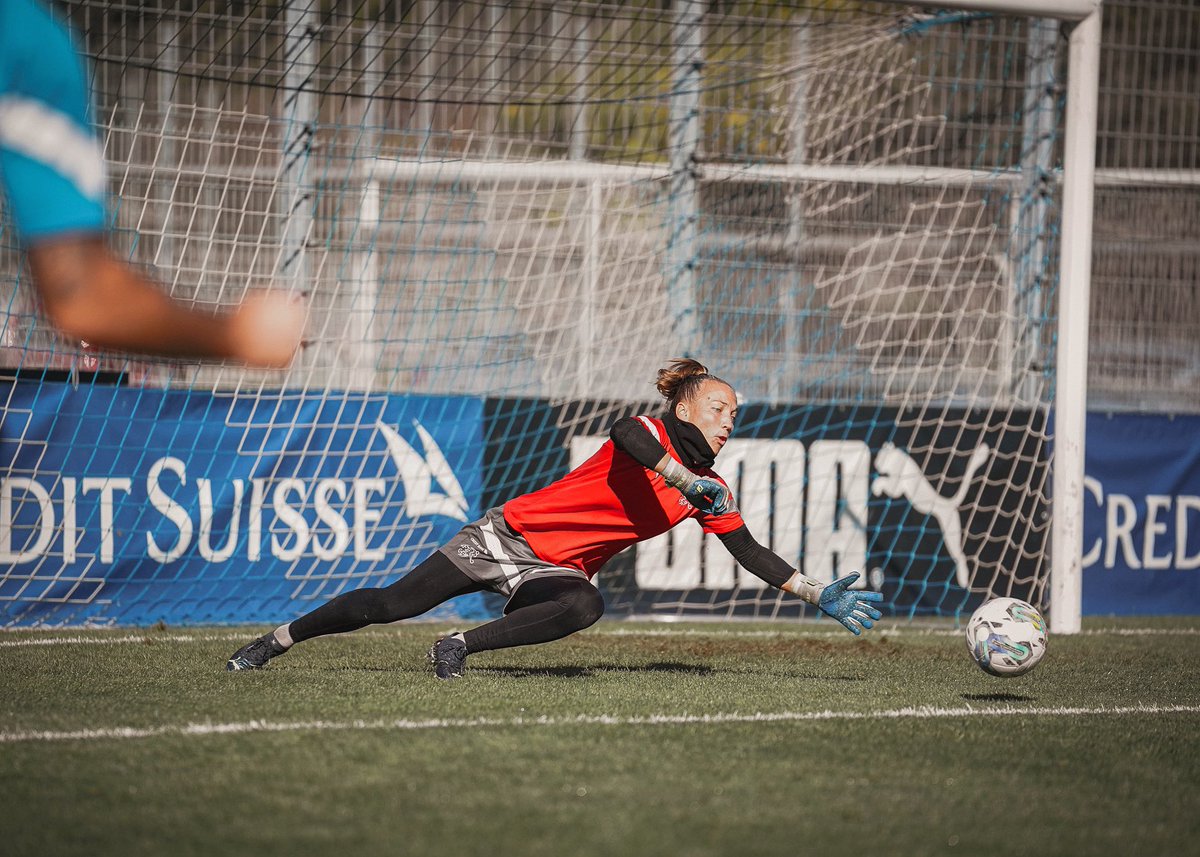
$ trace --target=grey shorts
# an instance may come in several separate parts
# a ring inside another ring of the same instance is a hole
[[[494,507],[486,512],[482,518],[465,526],[439,550],[464,574],[488,588],[506,596],[511,596],[519,586],[533,578],[549,576],[566,576],[589,580],[581,570],[551,564],[537,556],[524,538],[507,524],[501,507]]]

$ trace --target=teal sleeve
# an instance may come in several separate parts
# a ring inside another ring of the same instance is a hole
[[[67,32],[41,5],[30,0],[6,0],[0,3],[0,180],[9,212],[20,240],[27,244],[62,233],[102,231],[105,225],[103,160],[101,148],[89,122],[89,101],[83,63],[74,50]]]

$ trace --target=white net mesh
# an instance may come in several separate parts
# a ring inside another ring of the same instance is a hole
[[[1052,393],[1063,45],[1054,26],[984,14],[913,15],[888,4],[677,4],[315,3],[65,3],[92,59],[97,116],[109,162],[115,243],[180,299],[216,308],[270,283],[305,295],[313,307],[304,354],[287,373],[100,356],[56,339],[34,310],[6,233],[4,359],[18,377],[4,429],[12,470],[42,481],[59,530],[36,552],[46,518],[35,489],[9,482],[8,554],[21,556],[0,592],[10,621],[147,620],[159,611],[186,621],[233,621],[301,611],[343,588],[392,579],[434,548],[459,519],[412,499],[463,495],[462,518],[550,481],[623,414],[654,411],[651,378],[668,357],[691,353],[736,385],[745,402],[737,440],[719,462],[758,537],[817,578],[861,568],[897,614],[956,614],[989,592],[1043,600],[1049,455],[1046,409]],[[776,615],[798,611],[688,529],[621,556],[601,578],[611,607],[646,612]],[[35,448],[72,440],[39,436],[33,426],[47,391],[73,380],[83,392],[75,420],[98,420],[103,470],[131,481],[105,508],[88,462]],[[447,483],[417,425],[432,438],[458,481]],[[147,540],[184,547],[167,562],[147,555]],[[117,435],[112,412],[144,428]],[[76,544],[61,530],[72,503]],[[415,458],[385,442],[394,430]]]

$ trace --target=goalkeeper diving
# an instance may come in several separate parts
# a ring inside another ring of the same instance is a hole
[[[881,593],[850,589],[859,576],[856,571],[825,585],[807,577],[752,536],[726,483],[711,467],[733,431],[738,409],[735,390],[694,359],[678,359],[658,371],[655,385],[669,407],[662,417],[641,416],[619,419],[598,452],[558,481],[491,509],[390,586],[350,591],[240,648],[226,663],[229,670],[259,669],[298,643],[322,636],[416,617],[457,596],[488,590],[508,598],[502,618],[438,639],[428,653],[437,679],[462,677],[468,656],[498,649],[549,642],[589,627],[604,614],[603,598],[591,580],[609,559],[627,546],[652,538],[691,518],[720,541],[747,571],[819,608],[857,636],[880,618]]]

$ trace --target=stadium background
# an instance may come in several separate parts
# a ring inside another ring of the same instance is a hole
[[[649,407],[648,382],[663,359],[686,349],[735,382],[747,403],[740,439],[801,442],[812,468],[815,442],[850,443],[839,467],[857,468],[855,442],[876,454],[888,442],[909,450],[946,496],[956,492],[972,451],[986,441],[1004,463],[971,491],[963,546],[984,579],[961,588],[941,530],[901,500],[866,497],[869,519],[856,535],[835,500],[824,573],[861,555],[896,616],[960,616],[988,593],[1018,594],[1044,604],[1049,394],[1052,389],[1052,313],[1036,307],[1028,361],[997,367],[986,344],[1001,336],[989,293],[968,295],[957,311],[920,315],[925,301],[954,302],[953,266],[935,271],[927,288],[907,294],[883,275],[877,284],[894,302],[887,321],[826,311],[853,298],[842,281],[808,302],[827,269],[845,264],[888,216],[917,206],[949,207],[944,192],[894,185],[869,196],[833,181],[849,202],[810,205],[800,222],[783,187],[764,181],[696,182],[687,312],[672,315],[681,277],[659,277],[658,245],[635,238],[689,219],[637,184],[597,204],[595,182],[555,179],[546,163],[664,164],[674,177],[668,108],[610,80],[582,107],[573,70],[620,60],[662,91],[664,19],[649,6],[613,16],[620,38],[582,29],[600,7],[545,4],[323,3],[292,19],[283,4],[59,3],[84,38],[110,172],[115,243],[182,298],[217,307],[256,285],[282,282],[313,301],[311,345],[286,375],[126,359],[57,339],[38,316],[8,229],[2,239],[5,486],[0,604],[5,624],[239,622],[293,615],[348,587],[383,582],[409,566],[473,513],[564,471],[573,439],[599,434],[617,416]],[[1086,612],[1196,612],[1200,607],[1200,525],[1198,217],[1200,21],[1191,3],[1105,4],[1089,355]],[[878,165],[901,140],[904,164],[966,168],[1012,162],[1025,87],[1008,84],[1030,32],[989,15],[918,21],[894,5],[855,7],[880,30],[903,30],[898,56],[922,74],[905,45],[933,41],[933,55],[952,57],[903,97],[851,155]],[[750,62],[756,50],[785,70],[788,59],[772,56],[782,4],[713,4],[705,10],[704,50],[718,74],[701,106],[704,157],[736,166],[786,161],[777,93]],[[607,595],[614,612],[778,616],[797,609],[737,580],[687,589],[639,587],[632,554],[613,566]],[[418,182],[412,164],[474,159],[541,165],[541,185],[483,193],[460,173]],[[412,495],[381,422],[425,462],[431,514],[412,517]],[[966,260],[994,226],[967,233],[957,212],[946,228]],[[959,190],[957,208],[996,217],[1005,202]],[[948,352],[931,368],[913,360],[923,342],[947,340]],[[1054,207],[1054,189],[1022,197],[1022,218]],[[797,562],[820,529],[811,492]],[[479,63],[478,32],[501,34],[492,63]],[[1028,273],[1031,295],[1054,282],[1054,262]],[[434,437],[460,491],[434,465],[422,431]],[[867,358],[846,345],[847,329],[879,346]],[[256,479],[261,485],[259,548],[250,543]],[[484,597],[458,607],[468,617],[497,609]],[[969,339],[952,320],[985,316]],[[167,480],[158,504],[150,497],[150,472]],[[356,522],[364,516],[383,534],[375,543]],[[1053,129],[1062,91],[1049,87]],[[1053,225],[1038,236],[1053,252]]]

